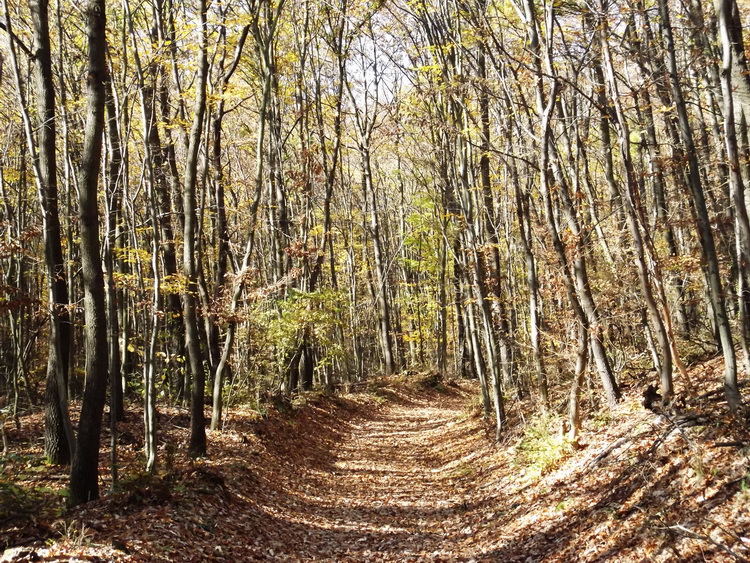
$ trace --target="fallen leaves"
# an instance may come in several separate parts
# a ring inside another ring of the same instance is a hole
[[[377,386],[378,396],[310,397],[303,406],[259,420],[253,413],[231,412],[224,431],[211,433],[211,457],[193,464],[180,448],[155,477],[140,476],[137,441],[121,448],[123,489],[75,510],[45,529],[22,524],[15,532],[6,528],[0,538],[15,538],[28,544],[6,553],[3,560],[200,561],[558,561],[719,559],[750,556],[749,468],[747,448],[711,448],[712,443],[747,441],[746,431],[723,420],[721,411],[703,411],[707,425],[684,428],[664,437],[666,426],[640,408],[637,396],[625,401],[605,426],[589,428],[583,437],[587,447],[560,455],[543,475],[525,470],[516,453],[526,427],[512,419],[505,446],[495,447],[481,418],[467,416],[469,399],[476,391],[470,382],[440,390],[384,379]],[[162,410],[160,443],[185,444],[187,432],[180,410]],[[47,468],[46,478],[18,457],[16,474],[32,474],[41,487],[60,488],[55,468]],[[130,436],[140,436],[140,418],[132,412],[122,429]]]

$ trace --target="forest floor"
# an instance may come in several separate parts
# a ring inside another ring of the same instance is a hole
[[[120,426],[120,484],[114,492],[103,474],[102,499],[69,511],[63,510],[64,469],[43,464],[40,457],[41,418],[38,414],[22,419],[20,432],[8,424],[10,454],[0,462],[0,548],[8,548],[0,560],[89,561],[745,561],[750,559],[750,430],[747,418],[730,417],[715,382],[721,381],[721,364],[717,359],[692,370],[698,400],[667,416],[645,410],[639,403],[645,382],[632,380],[618,409],[589,414],[579,448],[573,448],[556,429],[560,416],[539,417],[530,401],[508,401],[509,427],[501,443],[494,443],[491,425],[480,415],[476,384],[428,378],[384,378],[371,381],[363,392],[338,396],[310,393],[290,404],[279,402],[263,416],[251,411],[231,411],[221,432],[209,432],[209,457],[192,463],[184,454],[189,422],[185,410],[163,409],[160,414],[160,468],[153,478],[141,475],[140,416],[132,411]],[[108,451],[102,452],[102,466],[106,472]]]

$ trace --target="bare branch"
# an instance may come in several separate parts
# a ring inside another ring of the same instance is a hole
[[[33,60],[35,59],[35,55],[33,53],[21,40],[16,34],[11,31],[9,33],[10,37],[14,42],[27,56]],[[8,27],[6,21],[0,21],[0,29],[8,31]],[[0,80],[2,77],[2,57],[0,57]]]

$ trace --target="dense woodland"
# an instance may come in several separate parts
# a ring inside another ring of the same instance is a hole
[[[101,426],[110,423],[115,444],[118,416],[143,405],[145,471],[159,465],[157,410],[163,405],[186,405],[191,417],[189,452],[194,458],[211,454],[205,428],[220,429],[225,408],[319,387],[347,391],[372,375],[431,371],[478,379],[484,411],[503,435],[507,400],[531,396],[539,409],[568,412],[570,439],[574,441],[587,410],[600,403],[615,405],[621,396],[618,380],[626,370],[650,375],[665,405],[691,388],[686,365],[698,358],[721,354],[727,408],[742,407],[740,375],[750,363],[750,224],[745,188],[750,186],[750,73],[742,30],[750,24],[749,7],[741,1],[599,0],[410,0],[155,0],[139,1],[2,0],[0,59],[0,274],[0,392],[3,423],[36,406],[45,408],[45,453],[54,464],[71,464],[71,503],[97,499]]]

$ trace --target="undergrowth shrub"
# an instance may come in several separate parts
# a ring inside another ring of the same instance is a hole
[[[30,487],[5,481],[0,481],[0,528],[13,522],[17,524],[21,522],[34,522],[40,519],[53,519],[60,516],[64,511],[64,492],[57,492],[45,487]]]
[[[563,422],[560,416],[548,415],[538,415],[528,423],[521,438],[515,447],[516,451],[515,461],[519,468],[525,472],[530,478],[536,479],[553,471],[572,453],[573,448],[565,433],[560,431]]]

